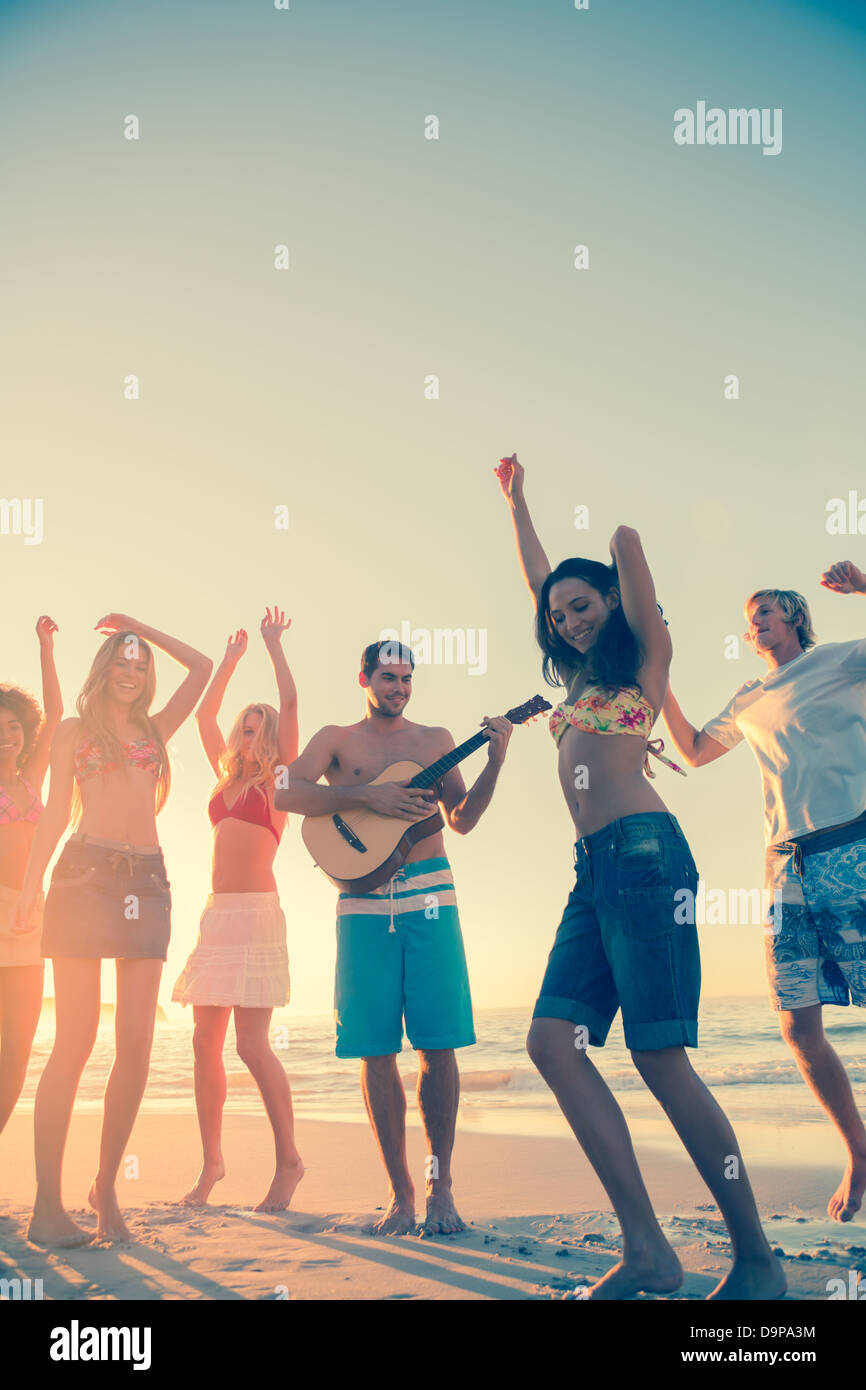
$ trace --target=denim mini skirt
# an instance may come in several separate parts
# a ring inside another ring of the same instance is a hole
[[[54,868],[44,910],[42,944],[42,955],[47,958],[147,958],[165,960],[170,936],[171,893],[160,848],[139,847],[76,833],[69,838]]]

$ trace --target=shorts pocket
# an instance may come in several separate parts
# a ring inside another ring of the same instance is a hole
[[[124,887],[121,891],[124,898],[135,898],[139,904],[138,911],[140,917],[158,919],[170,912],[172,903],[169,884],[164,875],[147,870],[129,885]]]
[[[648,834],[640,839],[631,839],[609,849],[604,879],[606,902],[612,907],[629,903],[655,903],[668,898],[673,905],[673,894],[668,856],[665,845],[659,836]]]
[[[72,888],[81,886],[91,881],[95,870],[93,865],[89,865],[82,871],[78,865],[72,864],[64,865],[61,859],[56,866],[52,874],[51,888]]]
[[[151,871],[147,875],[146,880],[143,886],[143,891],[149,892],[162,893],[166,895],[170,895],[170,883],[164,873],[159,873]]]

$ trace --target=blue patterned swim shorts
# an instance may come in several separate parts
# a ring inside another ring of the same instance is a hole
[[[766,931],[766,965],[773,1007],[778,1010],[791,1010],[823,1003],[866,1006],[866,815],[852,824],[827,830],[804,841],[783,842],[769,847],[766,853],[766,886],[774,900],[768,911]]]

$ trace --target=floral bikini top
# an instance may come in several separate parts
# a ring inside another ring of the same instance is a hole
[[[39,794],[27,780],[22,777],[21,781],[30,798],[27,809],[22,812],[15,801],[4,789],[0,787],[0,825],[18,821],[32,823],[37,822],[44,809]]]
[[[86,736],[76,747],[73,759],[73,770],[75,779],[79,784],[99,774],[116,770],[119,764],[105,761],[100,745],[93,739]],[[141,770],[158,773],[161,759],[158,746],[152,737],[122,743],[125,762]]]
[[[647,755],[644,762],[644,770],[651,779],[654,775],[649,764],[649,753],[671,769],[685,776],[684,770],[663,754],[664,743],[661,738],[650,741],[649,737],[655,720],[655,711],[636,686],[626,686],[606,695],[600,687],[590,687],[594,692],[580,697],[572,704],[564,702],[551,711],[549,718],[549,728],[557,746],[568,726],[598,734],[632,734],[647,740]]]

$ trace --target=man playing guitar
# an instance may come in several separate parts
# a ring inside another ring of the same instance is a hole
[[[389,1178],[389,1204],[373,1233],[406,1234],[415,1224],[414,1188],[408,1169],[405,1138],[406,1097],[396,1061],[402,1046],[404,1014],[407,1037],[419,1056],[418,1102],[427,1141],[425,1234],[454,1233],[465,1229],[452,1198],[450,1165],[459,1096],[459,1078],[454,1049],[475,1043],[468,976],[451,871],[444,849],[442,819],[460,835],[473,829],[491,800],[513,726],[504,716],[482,720],[489,737],[487,764],[468,792],[458,767],[448,769],[434,789],[414,788],[405,781],[370,785],[389,765],[406,759],[427,767],[456,747],[448,730],[409,722],[403,713],[411,696],[414,660],[410,649],[396,642],[378,641],[365,648],[358,682],[366,692],[366,714],[360,722],[346,727],[330,725],[317,732],[289,770],[289,788],[276,791],[275,808],[319,817],[359,807],[412,823],[430,819],[432,833],[412,845],[403,864],[388,882],[370,893],[341,893],[338,902],[335,1006],[338,1058],[361,1057],[361,1083],[366,1107]]]

